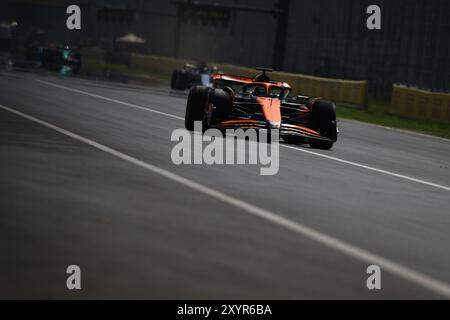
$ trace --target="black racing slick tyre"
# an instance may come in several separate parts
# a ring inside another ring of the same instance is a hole
[[[188,85],[188,80],[189,76],[186,72],[182,70],[183,71],[178,71],[177,74],[176,80],[174,84],[175,89],[179,90],[183,90],[187,89]]]
[[[228,119],[232,111],[232,98],[229,93],[221,89],[212,89],[210,92],[210,101],[213,105],[213,109],[211,123],[219,123]]]
[[[327,150],[331,149],[333,145],[337,140],[336,113],[336,108],[334,104],[329,102],[323,101],[317,101],[314,105],[311,113],[308,119],[308,123],[309,127],[319,133],[324,137],[328,138],[332,141],[309,139],[309,145],[313,148]]]
[[[205,114],[209,101],[209,94],[210,88],[202,86],[196,86],[190,89],[186,107],[185,120],[185,128],[190,131],[194,130],[194,121],[200,121],[204,122]]]

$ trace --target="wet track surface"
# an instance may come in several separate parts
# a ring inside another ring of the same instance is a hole
[[[182,128],[186,95],[161,87],[150,88],[16,73],[1,73],[0,78],[0,105],[32,116],[160,168],[260,208],[403,266],[396,274],[382,269],[382,290],[369,291],[366,286],[366,261],[249,213],[245,210],[201,193],[166,177],[123,160],[4,109],[0,107],[0,298],[222,298],[285,299],[308,298],[436,298],[445,297],[423,280],[409,279],[401,273],[408,269],[430,277],[445,287],[450,281],[450,190],[450,141],[347,121],[339,121],[340,139],[331,151],[319,151],[303,146],[280,147],[280,170],[276,176],[260,176],[258,166],[175,166],[171,161],[171,134],[174,129]],[[66,289],[66,267],[73,263],[82,268],[82,290],[74,293]]]

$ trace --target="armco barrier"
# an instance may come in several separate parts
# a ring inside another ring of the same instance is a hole
[[[274,79],[285,81],[292,86],[294,94],[311,95],[309,96],[319,97],[336,102],[340,102],[365,107],[367,106],[367,81],[359,81],[332,79],[282,72],[273,72],[270,76]],[[185,60],[172,58],[133,54],[131,60],[129,72],[134,75],[149,75],[166,79],[170,78],[173,70],[180,68],[187,62],[194,62]],[[99,69],[95,65],[95,61],[99,59],[102,53],[97,49],[88,49],[83,52],[83,72],[87,75],[92,70]],[[216,64],[223,73],[250,76],[254,76],[256,71],[251,68],[225,64]],[[105,63],[99,61],[98,64],[104,67]],[[84,64],[87,57],[87,65]]]
[[[162,78],[170,78],[172,74],[173,70],[181,68],[185,63],[190,61],[183,60],[164,57],[159,57],[143,55],[133,54],[131,61],[131,68],[132,70],[142,74],[150,74],[154,76],[159,76]]]
[[[391,105],[388,113],[390,113],[410,118],[419,119],[424,119],[450,123],[450,94],[444,93],[438,93],[397,85],[393,85]]]
[[[270,76],[275,79],[282,80],[291,84],[294,93],[315,96],[319,96],[329,100],[362,106],[367,106],[367,81],[356,81],[331,79],[281,72],[275,72]],[[161,76],[170,77],[173,70],[181,67],[187,62],[193,62],[184,60],[164,57],[160,57],[140,55],[133,55],[131,62],[131,68],[140,73],[147,73]],[[225,64],[214,64],[218,66],[223,73],[250,76],[255,76],[255,69]]]
[[[290,84],[293,89],[293,93],[297,94],[308,95],[316,97],[321,97],[336,102],[341,102],[355,105],[365,107],[367,106],[367,91],[368,81],[359,81],[332,79],[282,72],[272,72],[271,78],[284,81]],[[255,75],[255,69],[247,68],[237,66],[217,64],[224,73],[228,73],[242,75],[251,76]]]

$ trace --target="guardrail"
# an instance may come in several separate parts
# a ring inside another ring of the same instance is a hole
[[[83,49],[81,55],[82,60],[81,73],[88,75],[92,75],[103,72],[105,64],[105,51],[100,49],[94,48]]]
[[[368,81],[359,81],[335,79],[324,78],[292,73],[278,72],[273,72],[270,76],[274,79],[280,80],[289,83],[293,89],[293,93],[323,98],[335,102],[341,102],[367,108],[367,97]],[[219,68],[225,73],[240,74],[248,76],[252,76],[256,74],[254,69],[230,65],[218,64]]]
[[[450,123],[450,93],[439,93],[412,88],[400,85],[393,85],[391,105],[388,112],[393,114],[415,119],[423,119]]]
[[[292,86],[294,94],[311,95],[309,96],[319,97],[336,102],[346,103],[365,108],[367,107],[367,95],[368,81],[360,81],[333,79],[323,78],[299,74],[279,72],[272,72],[271,77],[275,79],[284,81],[288,83]],[[166,79],[170,78],[173,70],[180,68],[187,62],[194,62],[185,60],[172,58],[133,54],[131,58],[130,66],[128,71],[135,76],[143,75],[149,75]],[[83,52],[83,73],[89,73],[93,70],[97,71],[105,66],[104,59],[100,59],[102,50],[96,49],[85,49]],[[255,69],[226,64],[216,64],[223,73],[251,76],[255,76]]]

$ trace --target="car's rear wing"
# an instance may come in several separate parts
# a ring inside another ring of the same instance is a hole
[[[235,85],[243,85],[251,83],[258,82],[255,78],[251,77],[241,76],[226,74],[217,74],[212,77],[212,78],[214,82],[218,82],[220,81],[233,83]],[[288,83],[276,80],[270,80],[267,82],[263,82],[265,83],[269,83],[277,86],[284,87],[288,89],[291,89],[291,87]]]
[[[225,74],[218,74],[213,76],[213,80],[222,80],[226,81],[239,82],[243,84],[245,84],[253,82],[255,80],[251,77],[239,76],[235,75]]]

